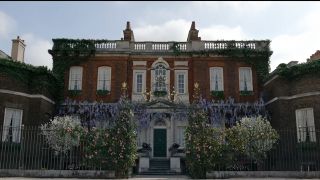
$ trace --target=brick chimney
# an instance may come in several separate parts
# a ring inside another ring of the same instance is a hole
[[[318,50],[313,54],[311,55],[309,61],[311,61],[320,60],[320,50]]]
[[[195,27],[195,21],[192,21],[191,27],[189,31],[187,41],[201,41],[201,37],[198,36],[199,29],[198,31]]]
[[[24,40],[20,39],[19,35],[18,37],[17,35],[17,39],[13,39],[12,41],[12,45],[11,56],[14,61],[24,62],[24,56],[25,50],[26,44],[25,46]]]
[[[126,41],[134,41],[134,35],[132,30],[131,29],[130,23],[128,20],[127,22],[126,28],[123,32],[124,36],[123,40]]]

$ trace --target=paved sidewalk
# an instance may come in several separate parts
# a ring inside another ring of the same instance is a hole
[[[130,180],[176,180],[191,179],[187,176],[147,176],[148,175],[138,176],[139,175],[129,178],[129,179]],[[1,180],[37,180],[41,179],[56,180],[84,180],[82,177],[81,179],[75,178],[37,178],[19,177],[7,177],[3,178],[0,177]],[[254,180],[270,180],[268,179],[277,180],[292,180],[296,179],[303,180],[311,180],[309,179],[291,178],[230,178],[230,180],[247,180],[245,179]],[[84,179],[87,180],[99,180],[97,179]],[[220,180],[218,179],[213,179],[216,180]],[[225,179],[220,179],[223,180],[227,180]],[[315,178],[313,179],[317,179],[319,178]],[[128,179],[126,179],[124,180],[128,180]],[[118,178],[117,180],[119,180]]]

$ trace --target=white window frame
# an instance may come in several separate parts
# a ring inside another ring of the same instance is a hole
[[[178,94],[184,94],[185,92],[185,74],[181,73],[180,73],[178,74],[177,75],[177,79],[178,77],[177,82],[178,80],[177,85],[177,90]],[[181,85],[182,87],[179,86]]]
[[[150,84],[151,82],[151,91],[153,92],[155,91],[155,87],[154,84],[156,83],[155,78],[155,73],[156,75],[155,70],[156,66],[160,64],[164,64],[164,66],[165,66],[167,70],[166,71],[166,82],[167,88],[166,86],[166,91],[169,92],[170,88],[169,90],[170,84],[170,67],[168,63],[161,57],[159,57],[158,60],[157,60],[152,64],[151,75]],[[152,97],[151,99],[153,99]]]
[[[18,119],[19,122],[14,123],[13,121],[12,124],[12,142],[20,143],[21,137],[21,127],[22,123],[23,111],[22,109],[9,108],[5,108],[4,118],[2,136],[2,142],[7,141],[7,137],[9,132],[10,125],[13,115],[14,117],[13,113],[19,112],[20,113],[19,117],[15,117],[20,119]],[[11,110],[11,114],[10,112]]]
[[[166,64],[162,63],[157,63],[159,64],[156,64],[154,71],[154,89],[160,91],[168,91],[167,83],[168,79],[168,72]],[[163,83],[165,84],[160,84],[160,86],[157,85],[159,85],[157,79],[156,81],[157,76],[161,76],[156,74],[158,73],[157,72],[163,76],[165,77],[165,81]]]
[[[111,81],[112,71],[111,67],[107,66],[100,66],[99,68],[98,66],[97,81],[97,90],[106,90],[111,91]],[[103,81],[101,80],[102,78],[105,81],[105,87],[103,87]],[[106,75],[106,79],[104,79],[100,76],[104,76],[102,75]]]
[[[146,90],[146,70],[133,70],[133,93],[136,94],[143,94]],[[137,91],[137,76],[141,74],[142,76],[142,91],[140,92]]]
[[[175,70],[175,92],[178,94],[187,94],[188,92],[188,70]],[[184,77],[184,92],[182,93],[179,92],[179,75],[183,75]]]
[[[253,85],[252,68],[250,67],[240,67],[239,70],[239,90],[241,91],[245,91],[245,87],[244,83],[246,79],[247,87],[247,91],[253,91]],[[243,73],[249,74],[249,76],[248,76]],[[248,71],[250,72],[247,72]]]
[[[223,67],[210,67],[209,72],[210,70],[210,91],[224,91],[224,84]],[[218,90],[215,89],[215,85],[216,77],[218,78]],[[221,78],[221,82],[220,80]]]
[[[70,66],[69,73],[69,85],[68,89],[71,90],[82,90],[82,85],[83,71],[83,67],[81,66],[72,66],[71,68]],[[75,87],[75,82],[78,82],[77,87],[78,87],[77,89],[73,88]],[[77,77],[78,75],[80,77]],[[75,75],[76,77],[74,77]]]
[[[296,109],[295,114],[296,114],[296,118],[297,136],[297,141],[300,142],[306,142],[307,132],[309,135],[309,141],[312,142],[316,142],[316,134],[315,130],[314,117],[313,108],[305,108],[301,109]]]

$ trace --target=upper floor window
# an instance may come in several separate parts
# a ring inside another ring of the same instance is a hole
[[[166,85],[167,77],[167,72],[166,72],[167,70],[164,64],[163,63],[159,63],[155,68],[155,91],[166,91],[167,89],[167,83]]]
[[[80,66],[74,66],[70,68],[69,81],[69,90],[81,90],[82,88],[82,78],[83,68]]]
[[[145,76],[146,70],[133,70],[133,92],[136,93],[140,94],[144,92],[145,90]]]
[[[98,75],[97,90],[106,90],[110,91],[111,89],[111,67],[103,66],[98,68]]]
[[[240,91],[253,91],[252,78],[252,71],[250,67],[240,67],[239,70],[239,85]]]
[[[21,131],[21,127],[23,110],[19,109],[9,108],[5,108],[4,122],[3,125],[2,141],[12,142],[16,142],[19,143],[20,141]]]
[[[142,74],[140,73],[138,74],[137,75],[137,82],[136,91],[137,93],[141,93],[142,91]]]
[[[181,94],[185,93],[185,75],[183,74],[178,74],[178,93]]]
[[[213,91],[222,91],[224,90],[223,75],[223,68],[221,67],[211,67],[210,70],[210,90]]]
[[[316,142],[316,136],[314,120],[313,108],[306,108],[302,109],[298,109],[295,111],[296,117],[297,132],[298,142]]]

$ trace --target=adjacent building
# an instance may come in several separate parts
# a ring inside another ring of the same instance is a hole
[[[44,122],[48,121],[53,116],[55,107],[54,92],[54,85],[50,86],[50,83],[55,84],[55,79],[52,74],[45,68],[28,65],[24,63],[24,56],[25,46],[24,41],[19,38],[13,40],[11,57],[3,52],[1,50],[0,67],[0,130],[1,140],[19,143],[21,139],[21,129],[25,126],[38,126]]]

